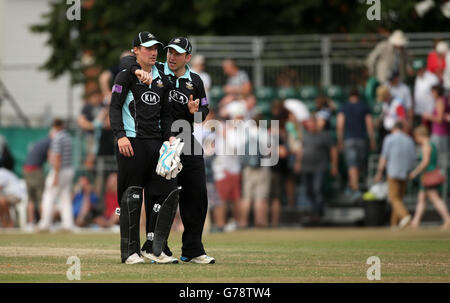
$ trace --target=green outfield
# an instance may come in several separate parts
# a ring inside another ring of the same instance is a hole
[[[120,263],[119,250],[119,235],[112,233],[80,233],[26,234],[14,232],[0,232],[0,282],[73,282],[67,280],[66,273],[71,265],[65,264],[70,256],[77,256],[80,260],[81,282],[267,282],[372,282],[367,279],[366,273],[370,266],[365,263],[370,256],[378,256],[381,261],[381,282],[450,282],[450,230],[442,231],[437,228],[426,228],[418,230],[394,231],[386,228],[380,229],[336,229],[297,229],[249,230],[230,233],[204,235],[204,241],[208,253],[216,258],[217,263],[213,265],[180,264],[162,265],[151,264],[125,265]],[[181,233],[172,233],[169,243],[175,255],[179,258],[181,243]]]

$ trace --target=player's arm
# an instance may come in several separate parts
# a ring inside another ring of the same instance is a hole
[[[125,156],[129,157],[134,155],[131,144],[126,136],[126,133],[124,127],[122,113],[122,109],[129,91],[130,84],[132,78],[128,71],[121,71],[117,76],[115,80],[112,92],[111,102],[109,112],[110,122],[111,128],[114,134],[118,141],[119,152]]]
[[[136,70],[142,69],[141,68],[141,67],[136,60],[136,57],[134,56],[124,56],[124,57],[120,59],[120,63],[119,66],[121,70],[127,69],[131,75],[135,75]]]
[[[191,101],[188,104],[188,112],[189,122],[194,122],[194,113],[196,112],[200,112],[202,120],[200,121],[202,122],[205,120],[209,112],[208,101],[204,87],[203,83],[199,77],[196,89],[196,93],[195,98],[193,98],[195,103],[199,102],[193,106],[190,105]]]
[[[129,88],[131,76],[127,71],[121,71],[117,76],[114,83],[112,90],[112,95],[110,107],[109,111],[110,117],[110,122],[112,130],[116,138],[119,139],[126,136],[123,121],[122,113],[122,109],[129,91]]]
[[[163,141],[166,141],[170,139],[168,138],[174,137],[173,132],[172,134],[171,128],[173,121],[172,103],[170,102],[169,101],[169,84],[165,82],[165,86],[166,88],[161,103],[162,106],[161,111],[161,127],[163,139]]]
[[[136,60],[136,57],[132,56],[126,56],[122,58],[121,57],[120,65],[119,65],[122,70],[127,69],[132,76],[135,76],[142,82],[150,85],[152,80],[151,73],[144,71]]]

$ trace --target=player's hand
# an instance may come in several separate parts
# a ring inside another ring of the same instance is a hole
[[[190,113],[193,114],[198,111],[199,105],[199,99],[195,99],[195,102],[193,99],[193,95],[190,95],[189,101],[188,104],[188,108]]]
[[[143,70],[139,69],[135,71],[135,74],[138,79],[139,80],[144,83],[150,85],[152,82],[152,74]]]
[[[134,152],[130,142],[128,138],[127,137],[123,137],[119,139],[118,140],[118,146],[120,154],[121,154],[126,157],[130,157],[134,156]]]

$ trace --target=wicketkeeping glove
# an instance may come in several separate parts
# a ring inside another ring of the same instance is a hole
[[[176,177],[176,175],[180,172],[182,168],[180,159],[180,155],[184,144],[178,137],[171,145],[168,141],[165,141],[161,147],[160,151],[160,155],[157,166],[156,171],[157,174],[169,180]]]
[[[172,161],[172,165],[169,172],[167,173],[166,174],[166,179],[170,180],[171,179],[176,177],[178,173],[182,170],[183,165],[182,167],[180,156],[183,149],[184,143],[180,141],[176,142],[174,142],[175,148],[175,154]]]

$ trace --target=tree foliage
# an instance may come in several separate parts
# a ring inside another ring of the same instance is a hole
[[[31,27],[34,32],[50,34],[47,43],[52,49],[51,55],[42,67],[50,72],[52,77],[56,78],[66,72],[70,72],[75,83],[84,81],[83,68],[93,64],[102,68],[116,64],[119,54],[124,50],[131,47],[131,40],[137,32],[147,30],[155,34],[163,43],[175,36],[202,35],[271,35],[384,32],[399,29],[409,32],[441,31],[448,28],[449,22],[440,12],[439,3],[422,18],[418,17],[414,9],[415,2],[399,0],[381,0],[381,21],[369,21],[366,16],[367,9],[371,6],[364,0],[351,1],[345,0],[262,0],[255,1],[243,0],[185,0],[181,1],[159,0],[83,0],[80,21],[69,21],[66,17],[66,12],[69,6],[65,0],[51,2],[49,12],[42,16],[42,22]],[[93,62],[86,61],[87,55],[92,55]]]

